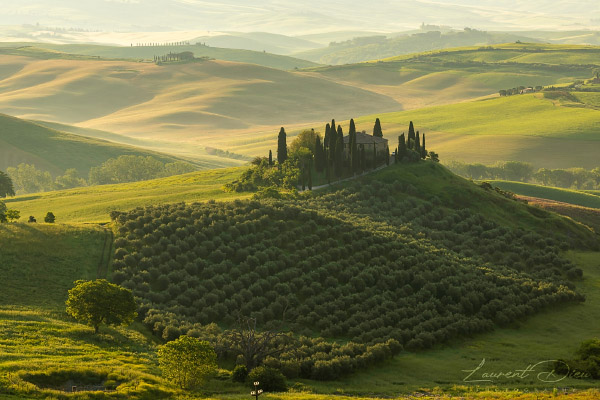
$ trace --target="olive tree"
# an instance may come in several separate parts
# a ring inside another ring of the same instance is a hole
[[[217,367],[217,356],[215,351],[207,341],[202,341],[196,338],[184,335],[173,341],[171,341],[160,347],[158,353],[159,364],[165,378],[171,381],[181,388],[191,389],[197,387],[203,383],[205,379],[213,373]]]
[[[136,311],[137,307],[131,290],[119,286],[111,283],[104,279],[99,279],[94,281],[89,281],[79,280],[75,282],[75,286],[69,291],[66,303],[66,312],[77,320],[93,326],[96,334],[98,332],[100,324],[115,325],[126,325],[132,322],[137,315]]]

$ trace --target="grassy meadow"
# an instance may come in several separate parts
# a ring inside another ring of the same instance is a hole
[[[389,141],[391,150],[396,146],[399,134],[408,132],[409,121],[415,122],[415,128],[426,135],[426,147],[438,153],[442,162],[455,160],[470,163],[492,164],[497,161],[515,160],[528,162],[537,168],[560,168],[581,167],[592,169],[599,166],[600,138],[597,133],[600,128],[600,111],[581,102],[576,107],[546,98],[540,93],[534,93],[466,102],[442,106],[429,107],[415,110],[376,114],[355,118],[357,129],[371,133],[376,118],[380,118],[384,135]],[[245,140],[241,136],[220,145],[237,153],[248,154],[268,154],[268,149],[276,149],[276,132],[257,132],[252,139]],[[326,120],[319,124],[290,126],[288,130],[289,141],[293,140],[293,136],[304,129],[312,128],[323,134]],[[575,95],[586,94],[589,99],[595,100],[597,93],[575,93]],[[338,121],[347,133],[349,121]]]
[[[48,211],[53,211],[59,223],[105,223],[110,221],[109,212],[113,210],[126,210],[151,204],[204,201],[211,200],[224,200],[249,197],[249,193],[227,193],[222,190],[223,185],[236,179],[246,167],[210,170],[140,182],[86,187],[50,192],[19,196],[6,199],[7,207],[20,210],[23,219],[33,214],[40,221]]]
[[[583,191],[572,190],[560,188],[549,187],[527,183],[495,180],[489,181],[492,185],[519,195],[534,197],[562,202],[590,208],[600,209],[600,197],[596,195],[590,194]]]

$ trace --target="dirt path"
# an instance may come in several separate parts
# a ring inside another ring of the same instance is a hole
[[[388,167],[388,165],[383,165],[375,169],[364,172],[362,174],[353,176],[351,177],[336,181],[332,181],[331,183],[317,186],[313,186],[312,191],[332,186],[333,185],[351,180],[361,177]],[[298,192],[302,192],[301,188]],[[309,190],[308,188],[304,191]]]

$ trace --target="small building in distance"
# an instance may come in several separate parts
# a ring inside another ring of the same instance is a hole
[[[361,145],[364,146],[365,152],[365,157],[368,159],[372,159],[375,150],[377,158],[387,156],[388,148],[388,140],[380,137],[374,136],[368,134],[364,131],[361,132],[356,132],[356,137],[357,147],[360,151]],[[350,157],[350,136],[346,135],[343,139],[344,145],[344,158],[347,159]]]

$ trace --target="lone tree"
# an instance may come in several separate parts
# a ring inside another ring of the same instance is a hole
[[[209,376],[216,371],[217,365],[217,356],[215,351],[208,342],[184,335],[160,347],[158,351],[159,366],[163,372],[163,376],[182,388],[191,389],[198,387],[204,382],[205,378]]]
[[[86,323],[94,327],[95,333],[98,333],[100,324],[113,325],[126,325],[132,322],[137,315],[136,311],[137,307],[131,290],[119,286],[111,283],[104,279],[98,279],[100,280],[90,281],[79,280],[75,282],[75,286],[68,292],[68,298],[66,302],[66,309],[67,313],[79,321]]]
[[[54,223],[56,218],[54,214],[52,212],[48,212],[45,217],[44,220],[46,223]]]
[[[376,118],[375,124],[373,130],[373,136],[382,138],[383,136],[381,125],[379,118]]]
[[[287,159],[288,158],[287,151],[286,134],[285,130],[282,126],[281,128],[278,137],[278,145],[277,156],[278,162],[280,165],[284,163]]]
[[[0,198],[4,198],[8,196],[14,196],[15,194],[12,179],[5,172],[1,171],[0,172]]]

